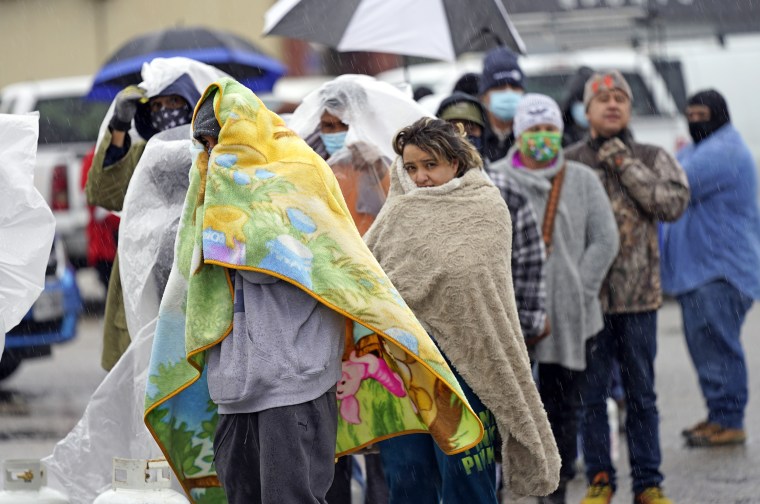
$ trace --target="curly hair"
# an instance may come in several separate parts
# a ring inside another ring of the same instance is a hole
[[[458,168],[455,177],[460,177],[470,169],[483,167],[483,161],[475,147],[468,141],[463,127],[459,124],[455,125],[440,119],[425,117],[402,129],[396,134],[393,140],[393,147],[396,154],[403,157],[403,150],[406,145],[413,145],[440,160],[445,160],[449,162],[458,161]]]

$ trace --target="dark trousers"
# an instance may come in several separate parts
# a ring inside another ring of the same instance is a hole
[[[470,405],[483,423],[486,432],[482,441],[476,447],[456,455],[446,455],[428,434],[412,434],[391,438],[379,443],[381,460],[389,490],[389,500],[391,504],[437,504],[441,502],[448,504],[497,504],[495,483],[496,475],[494,452],[502,448],[496,444],[496,424],[492,414],[459,375],[455,373]]]
[[[373,453],[364,455],[366,472],[365,497],[364,504],[388,504],[389,500],[388,488],[386,483],[381,460],[378,454]],[[338,460],[335,466],[335,474],[333,483],[327,494],[327,500],[329,504],[351,504],[351,481],[353,473],[357,470],[353,456],[344,456]]]
[[[335,387],[313,401],[296,405],[269,409],[257,413],[220,415],[214,442],[214,460],[219,480],[226,493],[229,504],[326,503],[326,494],[332,484],[337,430],[337,406],[336,391]]]
[[[682,309],[684,330],[688,348],[699,378],[699,383],[708,408],[708,420],[724,427],[738,429],[743,428],[744,411],[748,400],[748,382],[746,362],[740,338],[742,325],[747,312],[752,305],[753,300],[725,281],[714,281],[677,297]]]
[[[575,461],[577,457],[577,439],[578,429],[577,414],[580,402],[580,386],[584,371],[574,371],[557,364],[547,364],[539,363],[538,368],[538,382],[539,390],[558,448],[561,459],[560,479],[565,482],[571,480],[575,477]]]
[[[610,395],[609,385],[614,357],[619,360],[627,411],[625,426],[634,494],[648,487],[659,486],[664,478],[659,470],[661,459],[659,436],[659,423],[654,382],[654,362],[656,354],[656,311],[604,316],[604,329],[596,336],[588,340],[586,350],[587,366],[581,386],[581,399],[583,411],[582,433],[584,458],[589,483],[598,472],[605,471],[609,473],[612,484],[616,485],[615,473],[610,454],[610,430],[608,421],[606,400]]]

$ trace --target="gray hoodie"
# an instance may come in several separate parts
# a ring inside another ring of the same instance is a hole
[[[585,370],[585,341],[600,331],[603,324],[599,294],[603,280],[618,251],[619,243],[618,231],[608,197],[596,174],[585,165],[564,159],[562,152],[554,166],[537,170],[513,167],[513,158],[518,150],[514,146],[505,158],[491,165],[491,170],[498,170],[517,182],[536,212],[539,222],[543,222],[546,207],[551,188],[551,180],[566,162],[566,170],[552,236],[552,249],[545,264],[547,300],[547,313],[550,318],[551,335],[536,345],[535,357],[539,362],[559,364],[571,370]]]
[[[207,355],[208,383],[211,398],[219,407],[219,414],[255,413],[267,409],[304,403],[321,396],[337,383],[341,376],[341,362],[346,328],[344,316],[333,311],[294,285],[269,275],[254,272],[234,270],[235,285],[233,330],[221,343],[210,348]]]

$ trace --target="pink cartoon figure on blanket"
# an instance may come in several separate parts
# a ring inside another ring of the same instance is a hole
[[[361,424],[359,401],[355,396],[363,380],[370,378],[374,379],[395,396],[400,397],[406,396],[406,392],[402,381],[398,374],[390,369],[384,359],[378,357],[372,353],[368,353],[360,357],[357,356],[355,351],[351,351],[348,360],[342,363],[342,376],[337,385],[337,398],[341,400],[340,409],[341,416],[348,422],[354,424]]]

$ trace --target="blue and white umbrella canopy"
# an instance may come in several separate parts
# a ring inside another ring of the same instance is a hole
[[[143,63],[148,62],[158,57],[169,57],[182,56],[214,66],[235,78],[255,92],[270,91],[276,80],[285,73],[285,68],[280,62],[262,53],[260,49],[243,38],[231,33],[202,27],[184,27],[164,30],[143,35],[132,39],[120,47],[107,61],[97,73],[88,97],[92,99],[110,100],[122,89],[131,84],[137,84],[142,80],[140,74]]]
[[[461,54],[473,51],[483,51],[498,45],[507,45],[520,54],[525,52],[524,44],[513,25],[501,0],[280,0],[266,13],[264,33],[268,35],[278,35],[325,44],[340,51],[372,51],[453,61]]]

